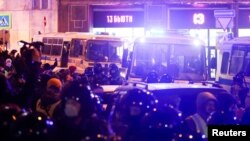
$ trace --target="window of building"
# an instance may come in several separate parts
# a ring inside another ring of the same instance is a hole
[[[39,9],[40,5],[40,0],[33,0],[32,8],[35,9]]]
[[[50,0],[33,0],[32,3],[32,9],[49,9],[49,4]]]
[[[48,5],[48,0],[42,0],[41,9],[48,9],[49,8]]]

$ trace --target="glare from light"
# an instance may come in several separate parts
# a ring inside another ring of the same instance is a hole
[[[191,135],[189,135],[189,139],[193,139],[193,136]]]
[[[140,42],[143,43],[145,42],[145,38],[140,38]]]
[[[206,137],[206,135],[203,134],[202,137],[204,140]]]
[[[18,46],[20,47],[24,46],[24,43],[22,42],[18,42]]]
[[[155,59],[153,57],[152,59],[152,63],[154,66],[155,63]]]
[[[150,28],[150,35],[164,35],[165,34],[165,30],[161,29],[152,28],[151,30]]]
[[[178,116],[181,117],[182,117],[182,113],[178,113]]]
[[[38,120],[41,121],[42,119],[42,117],[40,116],[38,116]]]
[[[158,103],[158,100],[155,100],[155,103]]]
[[[200,46],[201,44],[202,43],[198,40],[194,40],[194,45],[196,46]]]
[[[54,124],[53,121],[49,120],[46,120],[46,124],[52,126]]]

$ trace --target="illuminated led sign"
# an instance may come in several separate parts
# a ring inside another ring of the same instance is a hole
[[[214,10],[212,9],[198,9],[200,10],[192,9],[170,9],[170,18],[169,16],[170,28],[173,29],[187,29],[206,28],[216,28],[216,24],[215,26],[216,20],[214,16]]]
[[[201,25],[205,23],[205,17],[203,13],[194,13],[193,16],[193,23],[196,24]]]
[[[107,23],[133,23],[133,16],[131,15],[107,15]]]
[[[144,12],[142,11],[94,11],[93,16],[93,26],[96,27],[144,27]]]

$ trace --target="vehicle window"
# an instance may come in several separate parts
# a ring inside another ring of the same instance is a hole
[[[62,43],[63,39],[59,38],[49,38],[45,37],[44,39],[43,37],[43,43],[46,45],[41,49],[42,53],[42,54],[51,55],[57,55],[55,56],[61,55],[62,49]]]
[[[229,73],[234,75],[235,74],[239,73],[242,69],[244,58],[244,51],[240,50],[236,50],[236,49],[232,51],[231,63],[230,64]]]
[[[176,106],[178,107],[180,111],[182,111],[184,117],[186,117],[196,112],[196,99],[197,95],[201,92],[210,92],[214,94],[217,98],[221,93],[226,93],[226,91],[222,89],[212,89],[207,88],[203,89],[175,89],[161,90],[153,91],[153,93],[156,97],[158,100],[160,105],[173,104],[177,104]]]
[[[221,67],[221,72],[222,74],[226,74],[228,69],[229,57],[229,52],[224,52],[222,58],[222,65],[220,65],[224,67]]]
[[[175,44],[151,43],[137,43],[134,47],[131,72],[131,77],[142,77],[149,73],[150,71],[154,70],[160,76],[165,75],[163,74],[168,74],[172,76],[176,79],[185,79],[188,77],[194,79],[198,79],[202,80],[203,78],[202,74],[204,73],[205,67],[205,58],[202,51],[203,47],[197,47],[190,45]]]
[[[45,45],[42,49],[42,53],[48,55],[50,55],[51,47],[51,45],[45,44]]]
[[[121,60],[122,55],[123,51],[123,45],[121,41],[117,41],[101,40],[89,40],[87,44],[87,50],[86,55],[87,59],[93,61],[97,61],[120,62]]]
[[[53,45],[53,47],[51,49],[51,55],[58,55],[56,56],[61,55],[62,47],[62,45]]]
[[[245,62],[244,60],[245,63],[244,68],[245,74],[246,76],[250,76],[250,52],[248,52],[246,57],[245,58]]]
[[[72,45],[70,49],[70,57],[77,57],[83,54],[83,40],[77,39],[72,39]]]

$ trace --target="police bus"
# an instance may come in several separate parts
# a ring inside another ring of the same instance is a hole
[[[153,71],[157,73],[159,81],[162,75],[169,75],[175,80],[184,80],[190,82],[199,81],[199,82],[203,81],[207,79],[207,75],[206,50],[205,43],[197,38],[192,37],[188,35],[184,35],[177,33],[169,33],[168,35],[160,36],[149,36],[138,38],[135,40],[131,57],[130,66],[127,75],[128,80],[135,81],[144,81],[148,74]]]
[[[47,33],[34,36],[33,40],[34,42],[39,41],[45,43],[41,50],[42,56],[42,64],[47,63],[52,64],[57,59],[61,67],[67,67],[71,65],[76,66],[78,71],[83,72],[86,67],[92,67],[94,63],[100,63],[103,65],[108,65],[113,63],[120,67],[122,66],[123,57],[123,53],[125,48],[124,40],[122,38],[109,35],[97,35],[90,33],[68,32],[64,33]]]
[[[240,83],[244,84],[245,86],[243,87],[248,87],[248,86],[250,82],[250,37],[239,37],[229,40],[223,41],[217,45],[218,52],[217,59],[217,67],[216,78],[216,82],[222,85],[226,90],[230,91],[233,81],[241,81]]]

